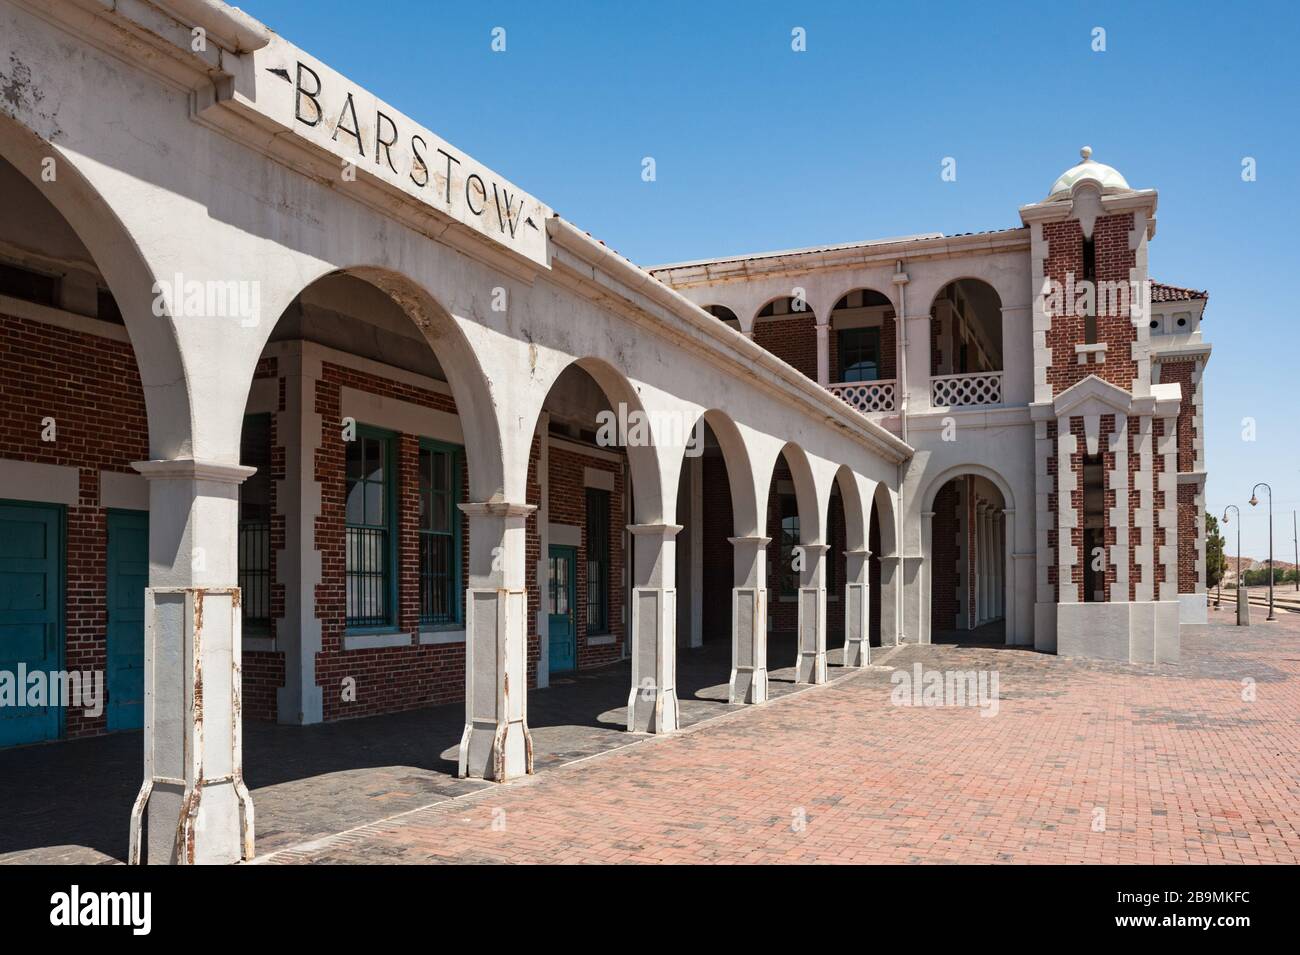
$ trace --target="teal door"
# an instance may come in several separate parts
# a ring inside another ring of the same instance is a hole
[[[144,593],[148,580],[148,513],[135,511],[111,511],[107,520],[107,718],[109,731],[139,729],[143,726],[144,669]]]
[[[571,547],[550,547],[548,566],[548,612],[549,668],[552,673],[576,669],[576,639],[575,588],[576,550]]]
[[[63,516],[62,507],[0,502],[0,701],[0,747],[56,739],[60,734],[62,716],[59,701],[41,700],[41,705],[26,705],[27,674],[39,671],[48,674],[61,669],[63,606],[62,583],[62,540]]]

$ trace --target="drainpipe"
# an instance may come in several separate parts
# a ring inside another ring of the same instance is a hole
[[[901,438],[905,443],[908,437],[907,420],[908,400],[907,351],[907,330],[906,287],[910,278],[904,270],[904,263],[899,259],[896,263],[896,272],[892,279],[894,285],[898,288],[899,302],[899,319],[898,326],[901,330],[901,340],[898,347],[897,364],[898,383],[900,396],[900,418]]]
[[[900,435],[905,443],[908,439],[907,415],[908,405],[906,287],[910,281],[901,259],[896,261],[896,271],[891,281],[897,287],[899,298],[899,319],[896,326],[902,331],[896,348],[896,357],[899,395]],[[906,511],[904,492],[904,462],[900,461],[897,466],[899,495],[897,530],[901,539],[896,542],[899,563],[895,569],[896,578],[895,585],[895,631],[897,644],[903,643],[905,614],[904,609],[903,564],[905,548],[904,518]]]

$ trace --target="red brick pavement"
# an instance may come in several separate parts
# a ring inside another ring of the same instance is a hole
[[[1216,625],[1200,635],[1185,635],[1182,665],[1137,667],[1079,662],[1017,650],[947,647],[905,647],[890,653],[887,666],[998,670],[1001,699],[997,715],[984,718],[976,708],[903,707],[891,704],[890,671],[878,669],[693,727],[676,737],[649,740],[517,783],[488,789],[268,857],[272,862],[879,862],[1146,863],[1297,862],[1300,849],[1300,614],[1244,631]]]

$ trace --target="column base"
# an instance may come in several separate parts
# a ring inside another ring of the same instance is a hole
[[[653,734],[666,734],[674,732],[679,728],[679,709],[677,693],[675,688],[662,689],[650,686],[632,688],[628,702],[628,731],[633,732]]]
[[[766,667],[737,667],[732,670],[730,682],[729,702],[733,704],[763,704],[769,699],[768,684],[768,672]]]
[[[241,777],[206,782],[188,790],[178,781],[162,779],[146,780],[138,794],[131,812],[128,863],[134,865],[191,865],[195,864],[228,865],[252,859],[254,851],[254,813],[251,797]]]
[[[826,655],[825,651],[801,651],[796,666],[796,684],[825,684],[828,679],[827,672]]]
[[[484,721],[468,723],[464,729],[459,749],[458,774],[459,778],[479,778],[491,781],[504,782],[533,773],[533,751],[531,735],[524,721],[497,723]]]
[[[870,665],[870,646],[867,640],[856,639],[846,641],[843,651],[843,666],[851,668],[862,668]]]

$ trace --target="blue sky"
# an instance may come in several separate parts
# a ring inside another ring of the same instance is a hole
[[[1300,272],[1296,225],[1300,218],[1300,74],[1292,57],[1300,29],[1295,3],[994,4],[598,3],[435,3],[412,0],[238,0],[251,14],[533,194],[634,261],[645,264],[939,230],[950,233],[1017,226],[1017,206],[1040,198],[1085,142],[1137,187],[1159,189],[1158,234],[1150,249],[1153,278],[1211,290],[1203,332],[1216,348],[1207,372],[1208,509],[1220,515],[1228,502],[1243,506],[1243,552],[1264,557],[1268,528],[1262,509],[1244,506],[1255,480],[1274,484],[1277,558],[1292,560],[1291,508],[1300,508],[1299,317],[1291,280]],[[957,159],[957,182],[939,178],[943,157]],[[807,52],[791,51],[791,29],[806,29]],[[1257,181],[1241,181],[1242,157],[1256,159]],[[641,159],[656,159],[657,181],[641,181]],[[506,52],[491,51],[492,29],[506,30]],[[1106,29],[1106,52],[1092,51],[1094,27]],[[1254,418],[1256,440],[1242,440],[1244,418]]]

